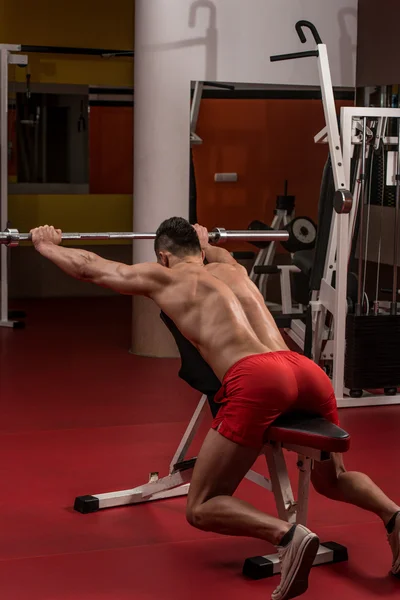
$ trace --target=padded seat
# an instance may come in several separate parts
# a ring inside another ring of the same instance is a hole
[[[295,413],[288,413],[279,417],[267,431],[265,438],[265,442],[278,442],[304,446],[329,453],[343,453],[349,450],[350,444],[350,435],[344,430],[321,417],[307,414]]]

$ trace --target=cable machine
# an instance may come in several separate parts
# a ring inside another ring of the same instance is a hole
[[[332,203],[330,209],[330,231],[323,243],[328,240],[325,252],[316,254],[310,279],[310,300],[305,325],[299,321],[293,321],[288,333],[315,361],[325,366],[331,376],[339,407],[393,404],[400,403],[397,389],[400,384],[400,319],[398,312],[397,293],[398,249],[400,205],[400,109],[391,107],[342,107],[340,118],[340,134],[335,105],[327,51],[314,25],[306,20],[296,23],[296,30],[302,42],[306,43],[305,28],[310,30],[317,45],[315,50],[271,57],[271,61],[317,58],[326,126],[315,138],[316,143],[328,143],[333,184]],[[366,293],[366,251],[369,242],[370,204],[373,158],[374,153],[391,156],[390,160],[380,159],[380,167],[385,177],[392,180],[396,190],[394,215],[393,282],[390,305],[379,300],[379,267],[374,300],[369,303]],[[350,293],[351,282],[355,277],[349,277],[357,257],[356,290]],[[385,391],[380,394],[374,392],[380,389]],[[394,155],[386,153],[389,147]]]

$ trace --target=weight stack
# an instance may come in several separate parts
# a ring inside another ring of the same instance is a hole
[[[375,316],[357,316],[350,313],[347,318],[346,329],[345,383],[346,387],[350,389],[368,389],[397,388],[400,384],[400,316],[383,315]]]

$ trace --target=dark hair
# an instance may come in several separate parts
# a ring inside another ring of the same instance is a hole
[[[155,239],[154,248],[157,255],[160,250],[168,251],[172,254],[179,257],[190,255],[195,255],[201,253],[201,248],[198,236],[194,228],[186,219],[179,217],[173,217],[163,221],[157,230]]]

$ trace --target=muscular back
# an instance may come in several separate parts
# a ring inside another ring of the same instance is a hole
[[[240,302],[250,324],[260,341],[273,351],[284,350],[288,349],[270,312],[266,306],[264,298],[257,287],[250,279],[245,268],[237,264],[235,265],[223,263],[212,263],[206,266],[207,271],[217,278],[224,282],[233,292]]]
[[[195,345],[221,381],[230,366],[247,355],[287,349],[272,318],[265,306],[262,296],[241,267],[222,264],[215,264],[204,267],[197,264],[183,263],[169,270],[169,284],[161,287],[150,296],[168,316],[174,321],[181,333]]]

